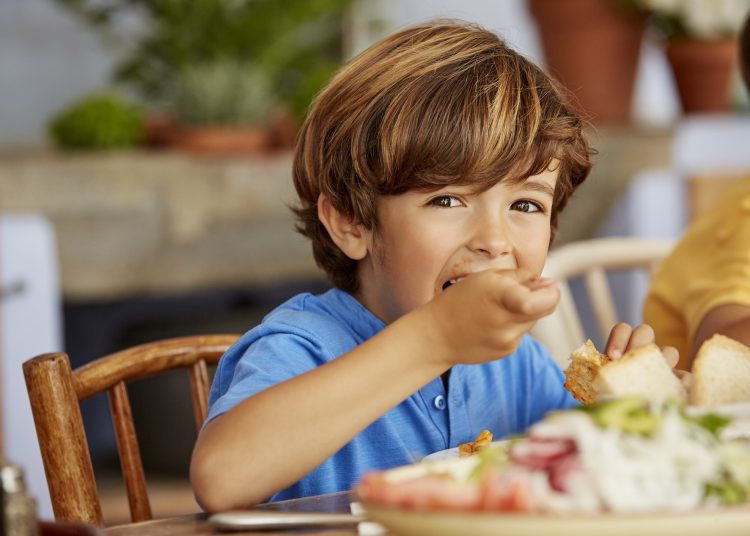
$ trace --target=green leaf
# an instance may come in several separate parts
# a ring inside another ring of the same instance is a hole
[[[702,427],[718,439],[721,430],[731,423],[731,419],[725,416],[713,413],[705,413],[705,414],[694,416],[683,415],[685,419]]]
[[[354,0],[188,0],[55,0],[59,5],[99,31],[102,35],[121,42],[128,51],[118,60],[112,79],[131,88],[147,102],[163,104],[174,100],[172,81],[186,70],[213,63],[231,63],[249,65],[263,72],[270,85],[270,90],[300,117],[314,95],[342,63],[342,32],[343,16]],[[133,18],[141,22],[143,28],[136,32],[123,30]]]
[[[56,115],[50,123],[50,134],[57,145],[64,148],[81,149],[105,149],[128,148],[140,144],[144,135],[144,114],[140,108],[128,102],[115,93],[96,93],[76,102]]]

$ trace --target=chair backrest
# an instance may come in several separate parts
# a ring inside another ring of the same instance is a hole
[[[550,251],[542,274],[559,282],[561,293],[560,301],[555,312],[537,322],[530,333],[548,348],[555,359],[562,367],[566,367],[571,352],[592,336],[585,334],[570,284],[571,279],[582,278],[602,342],[606,341],[613,326],[620,322],[607,275],[608,271],[644,269],[651,275],[675,244],[672,239],[603,238],[586,240],[570,243]]]
[[[40,355],[24,362],[23,369],[56,521],[82,522],[103,525],[102,511],[80,409],[80,402],[107,390],[122,471],[133,522],[148,520],[152,517],[143,467],[126,386],[127,382],[138,380],[176,369],[187,369],[190,379],[196,428],[200,428],[206,416],[209,387],[208,365],[216,364],[225,351],[238,339],[239,335],[202,335],[161,340],[126,349],[98,359],[72,370],[67,354],[60,352]]]

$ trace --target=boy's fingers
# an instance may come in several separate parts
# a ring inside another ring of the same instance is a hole
[[[556,306],[559,300],[559,290],[557,286],[554,282],[546,283],[532,290],[525,285],[509,285],[504,288],[501,295],[501,304],[508,311],[521,316],[534,318],[548,314],[552,312]]]
[[[525,286],[532,291],[549,286],[556,285],[556,281],[550,278],[538,277],[539,278],[534,278],[526,282]]]
[[[674,371],[675,375],[679,378],[686,390],[690,391],[693,381],[691,373],[685,370],[675,369]]]
[[[537,274],[526,268],[517,268],[511,271],[517,275],[519,281],[525,282],[537,279],[539,278],[538,274]]]
[[[654,342],[655,336],[653,329],[648,325],[642,324],[634,329],[627,323],[620,323],[613,328],[606,346],[606,353],[610,358],[617,359],[621,357],[627,352],[634,349]]]
[[[619,323],[612,328],[605,349],[606,355],[613,359],[619,359],[625,352],[632,333],[633,331],[631,326],[626,323]]]
[[[655,334],[650,325],[645,324],[641,324],[634,329],[628,342],[625,352],[629,351],[642,346],[653,343],[655,339]]]
[[[661,349],[664,358],[667,363],[670,367],[674,369],[677,364],[679,360],[679,352],[675,347],[667,346]]]
[[[555,284],[532,292],[525,310],[523,311],[526,315],[531,316],[537,319],[550,314],[556,309],[560,296],[559,290]]]

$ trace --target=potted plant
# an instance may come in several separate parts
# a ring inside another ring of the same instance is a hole
[[[582,113],[596,123],[621,124],[630,122],[633,90],[645,24],[645,14],[636,10],[627,9],[619,0],[528,0],[528,7],[538,27],[547,68],[574,96]]]
[[[352,0],[195,0],[188,1],[173,0],[55,0],[98,30],[111,42],[120,43],[125,51],[116,65],[114,80],[130,89],[152,108],[171,115],[177,110],[187,110],[182,103],[194,97],[197,90],[218,100],[202,109],[216,111],[215,102],[223,102],[224,110],[218,115],[238,113],[248,119],[246,105],[252,99],[243,97],[244,104],[232,111],[218,94],[226,89],[226,80],[236,80],[255,95],[267,86],[275,104],[268,120],[281,116],[288,132],[291,117],[295,123],[302,119],[313,96],[335,71],[342,61],[342,18]],[[203,114],[200,118],[189,116],[190,123],[215,123],[217,116],[210,120]],[[202,89],[197,89],[196,72],[210,75]],[[243,122],[235,116],[223,126],[236,127]],[[265,95],[262,102],[271,102]]]
[[[738,52],[737,35],[743,21],[750,11],[750,0],[630,0],[633,6],[648,13],[650,22],[656,29],[665,43],[665,51],[672,70],[684,112],[715,112],[728,110],[730,106],[730,91],[732,75],[737,64]]]
[[[229,154],[266,152],[278,145],[270,128],[271,120],[277,112],[279,105],[273,94],[270,78],[267,73],[251,65],[228,60],[219,60],[215,62],[185,66],[166,83],[162,98],[163,106],[162,119],[150,127],[151,141],[174,148],[212,154]]]

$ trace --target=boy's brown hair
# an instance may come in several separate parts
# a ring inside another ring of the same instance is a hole
[[[583,135],[583,122],[569,105],[561,87],[542,70],[510,48],[494,34],[474,25],[451,21],[438,21],[410,27],[383,39],[346,64],[313,103],[300,132],[293,169],[294,183],[300,200],[296,210],[299,231],[312,240],[314,258],[336,287],[352,293],[358,289],[357,262],[339,250],[318,218],[317,200],[325,192],[334,208],[371,230],[377,229],[376,209],[379,196],[401,194],[411,190],[436,190],[450,184],[474,184],[485,190],[502,180],[521,181],[546,169],[557,159],[560,168],[551,217],[553,233],[557,225],[557,216],[575,189],[585,180],[591,168],[589,146]]]

